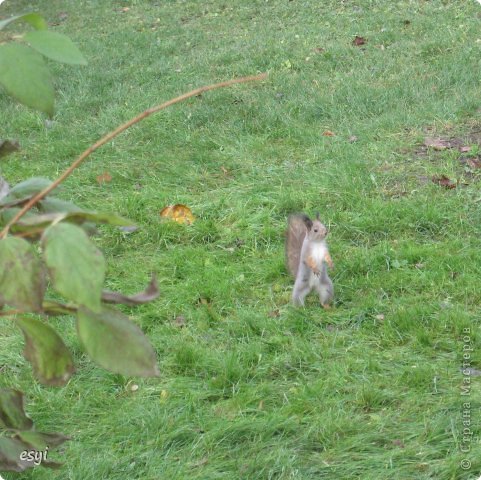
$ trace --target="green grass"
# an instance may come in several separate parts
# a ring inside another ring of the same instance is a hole
[[[160,379],[129,379],[100,370],[84,355],[71,318],[52,320],[74,353],[78,372],[67,387],[56,389],[37,385],[22,354],[23,338],[9,319],[0,319],[0,385],[23,389],[28,397],[27,410],[42,430],[68,433],[73,439],[53,458],[67,462],[60,471],[37,470],[19,475],[4,473],[5,479],[321,479],[476,479],[481,474],[480,415],[480,379],[473,376],[470,397],[462,396],[463,329],[470,328],[471,367],[481,369],[481,288],[481,183],[465,174],[454,150],[439,152],[419,148],[425,136],[458,137],[470,145],[481,124],[479,5],[474,1],[295,1],[265,0],[47,2],[42,0],[35,6],[54,24],[62,11],[69,17],[51,28],[74,39],[90,62],[84,68],[51,64],[56,76],[57,111],[52,128],[46,129],[43,116],[1,97],[1,138],[19,138],[23,151],[1,163],[1,175],[13,183],[34,175],[56,177],[88,144],[144,109],[202,85],[264,71],[269,72],[269,81],[207,93],[149,118],[94,154],[65,184],[61,196],[89,208],[114,211],[135,220],[141,230],[129,236],[107,227],[96,240],[109,260],[107,287],[133,293],[144,287],[152,270],[158,273],[161,295],[157,302],[127,311],[149,336],[159,356]],[[293,282],[284,268],[283,233],[289,212],[317,212],[330,227],[330,250],[335,263],[336,309],[323,312],[311,297],[305,310],[288,306]],[[158,212],[172,202],[189,204],[198,220],[190,227],[160,223]],[[462,408],[469,399],[473,434],[470,453],[462,453]],[[445,174],[469,185],[448,191],[430,182],[430,176]],[[0,7],[1,16],[31,10],[30,2],[19,1]],[[106,170],[114,177],[110,184],[98,185],[95,177]],[[350,45],[356,34],[368,39],[364,48]],[[186,318],[185,329],[174,325],[179,314]],[[473,463],[467,471],[460,467],[463,458]],[[329,129],[335,137],[321,135]]]

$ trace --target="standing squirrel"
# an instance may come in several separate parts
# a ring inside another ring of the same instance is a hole
[[[314,288],[319,295],[320,302],[323,308],[329,308],[334,296],[333,284],[327,273],[326,262],[332,270],[334,266],[325,239],[328,232],[326,227],[320,222],[318,213],[314,221],[304,214],[291,214],[288,219],[288,228],[286,240],[286,256],[288,269],[295,278],[292,300],[294,304],[304,306],[305,298]]]

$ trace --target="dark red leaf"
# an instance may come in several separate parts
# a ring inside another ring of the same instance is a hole
[[[143,292],[138,293],[134,295],[128,296],[118,292],[103,291],[101,297],[102,301],[107,303],[122,304],[133,306],[150,302],[154,300],[159,296],[159,292],[157,284],[156,277],[153,275],[149,284]]]
[[[445,175],[442,175],[438,176],[433,176],[432,178],[432,182],[440,186],[442,186],[448,189],[452,189],[456,188],[457,184],[446,176]]]
[[[366,44],[367,42],[368,41],[364,38],[360,36],[356,36],[353,41],[352,44],[355,46],[361,46]]]

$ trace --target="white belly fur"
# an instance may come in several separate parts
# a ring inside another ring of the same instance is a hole
[[[325,256],[327,252],[327,249],[324,243],[312,243],[310,254],[312,259],[314,260],[319,271],[322,271],[323,263],[325,260]],[[319,284],[319,277],[317,276],[311,271],[309,279],[309,285],[311,289],[317,284]]]
[[[327,249],[324,243],[317,243],[319,244],[314,243],[311,248],[311,256],[315,261],[319,269],[320,269],[323,261],[324,261],[327,251]]]

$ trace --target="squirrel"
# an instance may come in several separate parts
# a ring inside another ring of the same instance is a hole
[[[334,295],[333,284],[327,273],[326,263],[332,270],[334,266],[325,239],[329,230],[320,222],[319,213],[314,221],[304,214],[293,214],[289,216],[285,250],[286,250],[286,261],[288,269],[295,278],[295,282],[292,297],[294,305],[303,306],[306,297],[313,289],[317,290],[322,308],[330,308]]]

